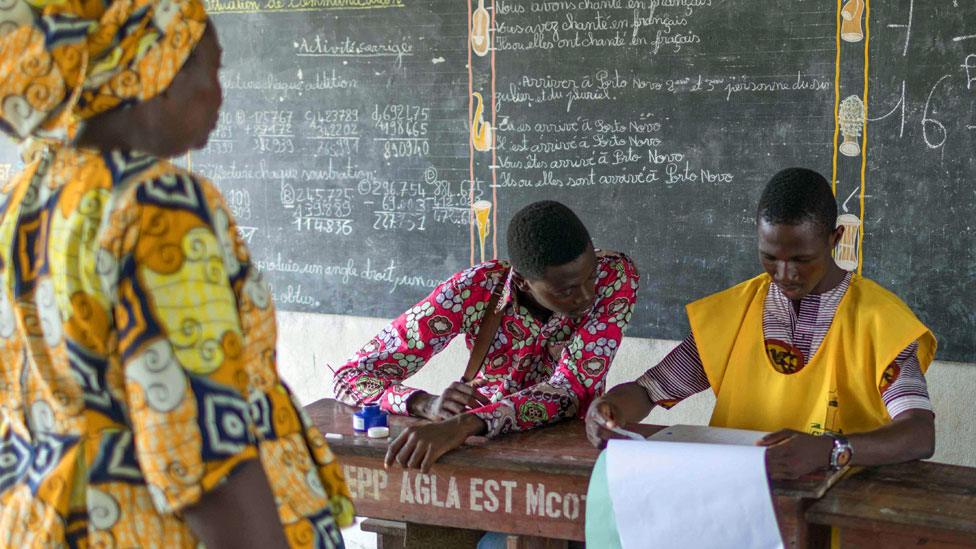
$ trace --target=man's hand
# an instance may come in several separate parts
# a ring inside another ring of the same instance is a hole
[[[435,421],[447,419],[458,415],[464,412],[490,403],[489,399],[477,391],[478,380],[470,384],[455,382],[448,386],[440,396],[436,397],[427,393],[418,392],[408,400],[408,409],[411,415],[428,419]]]
[[[593,401],[588,409],[586,416],[586,432],[588,440],[597,448],[604,448],[608,439],[621,438],[609,429],[619,426],[620,422],[616,419],[622,417],[618,406],[610,395],[605,395]]]
[[[444,454],[462,444],[467,437],[483,433],[487,427],[482,419],[470,414],[462,414],[446,420],[408,427],[389,446],[385,458],[385,468],[397,465],[405,468],[418,469],[425,473],[429,471],[432,465]]]
[[[828,467],[833,446],[833,440],[827,436],[816,436],[788,429],[784,429],[767,435],[755,443],[758,445],[767,447],[765,458],[769,477],[773,479],[794,479],[811,472]]]
[[[646,417],[654,405],[643,388],[634,381],[616,386],[604,395],[594,400],[588,409],[586,416],[586,431],[588,440],[597,448],[605,447],[606,441],[612,438],[622,438],[610,429],[624,426],[628,423],[638,421]]]

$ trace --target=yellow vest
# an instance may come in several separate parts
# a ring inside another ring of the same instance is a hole
[[[717,399],[710,424],[714,426],[770,431],[786,428],[817,434],[825,432],[854,433],[875,429],[890,421],[879,390],[888,367],[902,350],[914,341],[919,341],[918,356],[922,371],[926,371],[934,356],[937,342],[931,332],[900,299],[874,282],[854,274],[829,329],[817,352],[803,364],[785,348],[773,344],[768,355],[762,327],[764,302],[772,278],[764,274],[690,304],[687,311],[692,330],[706,374]]]

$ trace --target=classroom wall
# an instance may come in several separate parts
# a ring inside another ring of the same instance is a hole
[[[283,377],[304,405],[332,394],[332,374],[325,364],[338,365],[385,326],[389,319],[286,312],[278,312],[279,337],[278,352],[279,368]],[[937,417],[937,445],[935,461],[976,467],[976,363],[935,362],[929,370],[927,378]],[[679,342],[640,338],[625,338],[609,374],[609,386],[633,379],[660,359]],[[457,339],[407,383],[432,392],[438,391],[457,378],[467,362],[467,354],[461,338]],[[669,411],[656,409],[646,421],[661,424],[690,423],[707,424],[714,401],[712,393],[705,392],[688,399]]]

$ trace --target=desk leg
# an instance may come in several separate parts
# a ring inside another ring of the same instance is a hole
[[[404,537],[391,534],[377,534],[377,549],[405,549],[404,542]]]
[[[406,523],[406,534],[404,542],[404,549],[431,549],[435,548],[468,549],[475,549],[484,532],[480,531],[412,523]]]
[[[822,526],[810,524],[805,520],[805,513],[808,506],[812,504],[811,500],[779,496],[774,496],[774,506],[785,547],[792,549],[817,549],[830,547],[830,529]]]

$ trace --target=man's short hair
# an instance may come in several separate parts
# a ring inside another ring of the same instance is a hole
[[[547,200],[532,203],[524,207],[514,214],[509,224],[507,235],[508,252],[513,265],[517,272],[530,279],[537,280],[543,277],[547,267],[563,265],[577,259],[591,243],[590,235],[583,223],[570,208],[556,201]]]
[[[764,189],[760,198],[757,213],[757,220],[764,220],[770,224],[797,225],[810,220],[821,227],[826,235],[834,230],[837,217],[837,207],[835,198],[829,183],[821,174],[812,170],[794,167],[782,170],[771,178]]]

